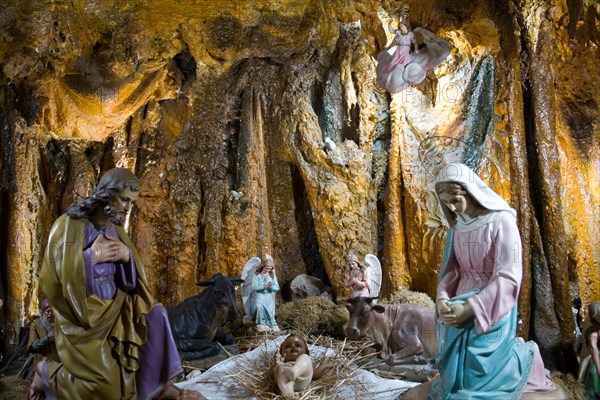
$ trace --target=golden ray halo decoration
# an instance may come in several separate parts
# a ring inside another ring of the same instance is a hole
[[[106,151],[101,151],[98,155],[94,157],[82,166],[76,170],[74,175],[73,192],[77,197],[82,199],[87,197],[87,196],[80,194],[77,189],[75,183],[79,176],[82,176],[84,171],[91,166],[95,170],[94,164],[100,160],[100,162],[107,156],[113,154],[122,152],[133,149],[140,150],[145,150],[152,154],[155,150],[141,146],[131,145],[133,146],[125,146]],[[137,178],[141,181],[144,177],[148,171],[146,171],[143,175]],[[171,144],[167,150],[171,147]],[[114,163],[114,157],[113,160]]]
[[[461,163],[466,164],[492,189],[501,183],[501,170],[491,158],[480,148],[464,140],[450,136],[434,135],[426,138],[420,141],[418,151],[418,157],[419,163],[418,170],[424,172],[424,182],[430,183],[434,182],[440,170],[449,163]],[[471,158],[479,159],[478,166],[471,166],[464,156],[470,152]]]

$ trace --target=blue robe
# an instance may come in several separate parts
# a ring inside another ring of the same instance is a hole
[[[250,309],[251,317],[257,325],[265,325],[273,328],[278,326],[275,319],[275,293],[280,290],[276,277],[265,274],[259,274],[254,276],[251,286],[252,292],[250,302]],[[267,287],[268,282],[272,282],[272,286],[268,288]]]

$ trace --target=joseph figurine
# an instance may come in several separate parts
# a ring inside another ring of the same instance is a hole
[[[172,379],[182,372],[180,359],[172,337],[165,308],[155,301],[149,289],[142,262],[131,241],[122,227],[128,212],[139,195],[139,182],[136,176],[127,169],[114,168],[104,175],[90,196],[69,207],[66,213],[58,218],[51,229],[40,278],[40,288],[53,306],[55,326],[55,341],[61,362],[42,361],[36,365],[34,379],[29,390],[29,398],[38,399],[204,399],[199,393],[181,390],[172,384]]]

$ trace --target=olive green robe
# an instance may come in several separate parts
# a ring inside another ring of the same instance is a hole
[[[63,214],[54,224],[51,230],[40,277],[40,287],[53,306],[56,341],[60,362],[49,362],[47,370],[47,381],[54,395],[60,399],[136,399],[135,373],[138,368],[139,348],[146,339],[147,328],[145,318],[155,301],[150,293],[141,260],[130,240],[122,228],[115,227],[120,239],[130,250],[134,258],[137,273],[136,287],[130,294],[118,289],[113,299],[103,300],[94,295],[87,297],[84,276],[84,228],[87,221],[74,219]]]

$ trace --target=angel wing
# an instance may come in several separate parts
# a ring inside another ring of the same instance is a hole
[[[450,43],[432,32],[424,28],[418,27],[413,30],[413,32],[418,42],[427,45],[424,49],[417,54],[412,54],[411,62],[415,62],[421,65],[426,70],[431,70],[444,61],[450,53]]]
[[[243,268],[241,277],[244,281],[242,288],[242,299],[244,310],[246,315],[250,315],[250,304],[249,300],[252,293],[251,287],[255,274],[257,268],[261,263],[261,259],[258,257],[253,257],[247,261]]]
[[[367,281],[369,285],[371,297],[377,297],[380,291],[382,279],[382,271],[380,262],[376,256],[372,254],[367,254],[365,257],[365,262],[370,266],[367,269]]]

